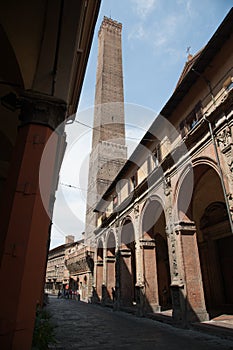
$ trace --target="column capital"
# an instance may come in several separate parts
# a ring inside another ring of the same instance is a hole
[[[127,248],[122,248],[120,249],[119,250],[120,256],[129,257],[131,256],[131,250]]]
[[[155,248],[156,244],[154,239],[140,239],[140,247],[143,248]]]
[[[113,264],[116,260],[115,256],[106,256],[105,259],[106,262],[109,263],[107,262],[112,263],[113,261]]]
[[[20,99],[21,111],[19,117],[21,122],[21,126],[28,124],[39,124],[47,126],[55,130],[58,126],[64,122],[66,114],[66,108],[67,108],[66,104],[63,100],[47,95],[39,93],[32,91],[24,91],[20,96],[19,101]]]
[[[186,234],[192,234],[196,232],[196,227],[195,222],[191,221],[181,221],[174,224],[174,229],[177,234],[179,233]]]

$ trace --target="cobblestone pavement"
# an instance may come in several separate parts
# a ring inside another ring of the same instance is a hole
[[[179,329],[147,318],[141,318],[119,311],[113,311],[109,308],[105,308],[98,305],[89,304],[73,300],[59,299],[55,297],[49,297],[48,311],[52,314],[52,321],[55,325],[57,344],[51,346],[51,349],[80,349],[104,349],[116,349],[149,350],[153,349],[160,350],[220,350],[233,350],[233,342],[213,336],[203,334],[196,331]]]

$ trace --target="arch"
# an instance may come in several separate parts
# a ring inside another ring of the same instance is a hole
[[[120,241],[121,247],[125,246],[125,247],[129,246],[132,242],[135,242],[135,235],[133,223],[132,218],[127,216],[122,222],[121,230],[120,235]]]
[[[158,200],[158,197],[155,197],[147,202],[142,213],[141,225],[143,247],[144,274],[145,282],[145,291],[147,308],[155,311],[169,309],[171,306],[171,297],[170,290],[171,278],[170,271],[168,247],[166,231],[166,221],[164,209],[162,202]]]
[[[108,234],[106,238],[106,244],[107,252],[113,256],[115,256],[116,244],[116,238],[114,232],[111,230]]]
[[[140,237],[143,238],[144,236],[144,230],[145,228],[146,232],[151,230],[151,229],[159,219],[162,212],[166,213],[164,209],[165,207],[163,200],[159,196],[155,195],[152,195],[144,204],[141,212],[140,221]],[[145,213],[147,217],[145,220]]]
[[[212,159],[208,157],[197,157],[199,158],[194,158],[192,161],[193,167],[195,167],[199,165],[207,165],[213,168],[216,172],[217,173],[219,174],[219,171],[216,161],[215,161]]]
[[[98,243],[97,244],[97,259],[98,261],[102,261],[103,259],[103,243],[102,239],[99,239]]]
[[[121,244],[119,264],[119,270],[120,292],[120,301],[123,306],[132,306],[135,302],[136,295],[135,291],[136,279],[136,265],[135,242],[135,236],[134,227],[131,219],[128,216],[124,221],[121,230],[121,238],[120,240]]]
[[[198,249],[199,254],[196,259],[195,265],[199,264],[203,283],[201,286],[203,295],[208,313],[212,317],[225,312],[233,311],[233,275],[229,268],[233,263],[233,237],[230,230],[229,220],[226,209],[226,205],[219,173],[216,163],[208,158],[200,158],[193,161],[194,182],[193,191],[188,210],[183,212],[182,203],[182,199],[185,195],[185,184],[187,184],[187,175],[183,177],[177,197],[177,210],[179,214],[179,220],[189,220],[195,223],[196,230],[195,239]],[[186,254],[184,249],[184,255]]]
[[[219,171],[216,162],[211,159],[207,157],[199,157],[192,160],[192,168],[190,164],[185,167],[181,173],[177,182],[174,189],[173,206],[174,210],[174,214],[176,221],[192,219],[190,217],[190,206],[192,198],[194,186],[197,184],[197,178],[198,178],[196,170],[198,166],[204,166],[205,168],[210,167],[214,169],[219,176]]]
[[[174,189],[173,206],[174,217],[175,221],[177,221],[181,220],[181,216],[183,219],[187,211],[188,213],[193,190],[194,175],[193,174],[193,168],[189,163],[183,170],[180,175]],[[182,191],[181,190],[182,185],[185,189],[186,190]],[[186,196],[187,192],[190,195]],[[178,204],[182,203],[182,205]]]

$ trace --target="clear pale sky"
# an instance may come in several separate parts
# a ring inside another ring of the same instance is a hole
[[[135,147],[153,120],[154,115],[160,111],[173,92],[187,58],[187,47],[191,54],[195,54],[207,43],[231,8],[232,0],[102,0],[100,11],[90,54],[77,115],[75,119],[88,126],[76,122],[66,127],[68,144],[60,176],[60,184],[56,196],[50,249],[65,242],[65,236],[72,233],[76,239],[80,239],[85,226],[86,193],[88,172],[88,156],[90,151],[93,117],[93,111],[97,57],[97,34],[104,15],[122,23],[122,47],[125,103],[142,106],[147,111],[141,119],[139,115],[136,124],[126,118],[127,136],[131,148]]]

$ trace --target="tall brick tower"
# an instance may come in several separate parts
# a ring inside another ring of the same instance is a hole
[[[127,149],[125,145],[125,131],[124,108],[123,76],[122,65],[122,55],[121,38],[122,24],[104,16],[98,35],[98,58],[96,80],[94,123],[92,139],[92,150],[90,156],[88,186],[85,237],[87,242],[91,240],[94,230],[97,226],[97,217],[93,210],[96,204],[124,164],[127,157]]]

